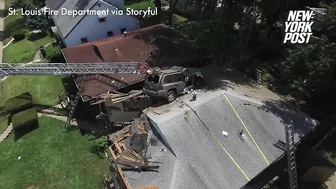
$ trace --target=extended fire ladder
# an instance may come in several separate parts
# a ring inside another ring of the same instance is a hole
[[[287,151],[286,149],[287,155],[288,170],[290,188],[293,189],[298,189],[297,170],[296,162],[295,157],[295,152],[296,148],[295,147],[294,134],[294,130],[292,125],[289,124],[285,126],[286,139],[287,147]]]
[[[30,64],[24,63],[15,63],[11,64],[7,63],[0,63],[0,78],[5,76],[16,75],[66,75],[75,74],[82,75],[91,74],[91,76],[84,76],[77,84],[78,89],[74,98],[70,99],[69,106],[69,113],[68,118],[65,125],[65,130],[67,129],[73,119],[76,107],[81,97],[82,90],[84,82],[88,79],[92,79],[92,77],[97,77],[97,79],[109,84],[115,84],[122,82],[115,79],[109,78],[108,79],[98,76],[92,76],[92,74],[138,74],[145,73],[149,68],[146,64],[137,62],[119,62],[107,63],[103,63],[39,63]]]
[[[8,64],[10,63],[0,63],[0,76],[19,75],[55,75],[84,74],[101,74],[108,73],[113,74],[117,73],[126,74],[137,74],[146,69],[146,65],[142,63],[136,62],[115,62],[111,63],[68,63],[70,64],[64,63],[36,63],[32,64],[18,63]]]
[[[66,123],[64,127],[65,131],[67,131],[67,129],[70,125],[74,118],[74,114],[79,101],[81,97],[83,87],[86,77],[85,79],[85,75],[84,78],[78,84],[78,89],[74,98],[75,99],[70,99],[70,101],[68,105],[68,111],[69,109],[68,117]]]

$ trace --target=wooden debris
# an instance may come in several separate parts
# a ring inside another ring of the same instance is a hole
[[[132,189],[132,188],[124,174],[124,173],[121,168],[116,169],[118,170],[118,174],[119,174],[122,180],[126,187],[126,189]]]
[[[128,189],[133,189],[128,181],[127,177],[125,176],[123,171],[130,167],[139,168],[139,170],[146,169],[154,169],[154,170],[158,169],[158,166],[152,166],[151,167],[152,163],[142,157],[139,153],[132,149],[128,149],[128,145],[126,144],[127,138],[136,135],[148,134],[145,128],[146,121],[142,120],[134,120],[133,124],[137,125],[129,125],[125,127],[121,130],[113,134],[109,135],[110,140],[112,144],[108,149],[108,150],[112,157],[112,162],[116,162],[114,163],[125,166],[127,166],[123,168],[117,167],[118,176],[121,183],[120,184]],[[150,187],[138,187],[138,189],[160,189],[156,186],[152,186]],[[132,126],[137,128],[135,133],[131,133]]]
[[[91,103],[91,105],[99,104],[103,102],[110,101],[114,103],[118,103],[131,98],[138,96],[142,94],[142,90],[133,90],[128,93],[123,93],[116,91],[109,91],[106,93],[102,94],[97,97],[95,102]]]

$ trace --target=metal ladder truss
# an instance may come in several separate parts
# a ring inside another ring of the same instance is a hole
[[[70,99],[69,105],[68,105],[69,110],[69,114],[65,125],[65,129],[66,131],[68,127],[73,119],[73,118],[75,111],[76,108],[81,97],[81,95],[83,87],[85,80],[85,76],[84,78],[78,86],[78,90],[77,91],[74,99]]]
[[[19,75],[58,75],[81,74],[102,74],[107,73],[113,74],[117,73],[126,74],[138,74],[146,72],[148,70],[148,66],[144,63],[136,62],[115,62],[109,63],[105,62],[103,63],[69,63],[71,64],[65,63],[36,63],[32,64],[22,63],[0,63],[0,76]]]
[[[296,162],[295,157],[295,150],[294,131],[292,125],[287,125],[286,128],[286,133],[287,151],[287,157],[289,180],[290,188],[293,189],[298,189],[297,170]]]

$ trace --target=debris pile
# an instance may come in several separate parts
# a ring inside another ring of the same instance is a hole
[[[142,95],[142,90],[133,90],[128,93],[123,93],[116,91],[109,91],[106,93],[99,95],[96,99],[91,105],[103,103],[102,102],[110,101],[114,103],[114,104],[117,103],[130,99],[140,97],[141,93]]]
[[[116,188],[123,188],[130,189],[132,188],[126,178],[123,171],[134,171],[138,172],[145,171],[158,171],[159,166],[153,165],[156,162],[151,162],[147,156],[146,157],[146,152],[149,146],[151,138],[152,132],[150,129],[149,123],[146,116],[142,115],[140,118],[134,119],[133,123],[125,127],[121,130],[113,134],[109,135],[109,137],[111,144],[108,149],[108,153],[110,161],[110,165],[112,176],[113,183]],[[151,187],[154,189],[159,187]]]

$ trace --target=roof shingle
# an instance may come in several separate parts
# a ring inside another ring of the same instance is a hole
[[[159,24],[132,32],[129,32],[126,37],[123,35],[119,35],[106,38],[63,49],[63,55],[68,63],[86,63],[109,62],[139,62],[146,63],[151,67],[167,68],[176,65],[180,65],[194,60],[197,56],[196,50],[192,48],[189,42],[181,35],[163,24]],[[85,84],[83,95],[88,97],[94,97],[109,90],[115,90],[113,87],[102,84],[95,83],[95,85],[91,84]],[[108,76],[117,80],[122,81],[129,85],[139,82],[145,79],[145,75],[123,74],[110,74]],[[97,88],[101,89],[105,88],[107,90],[97,90]]]

